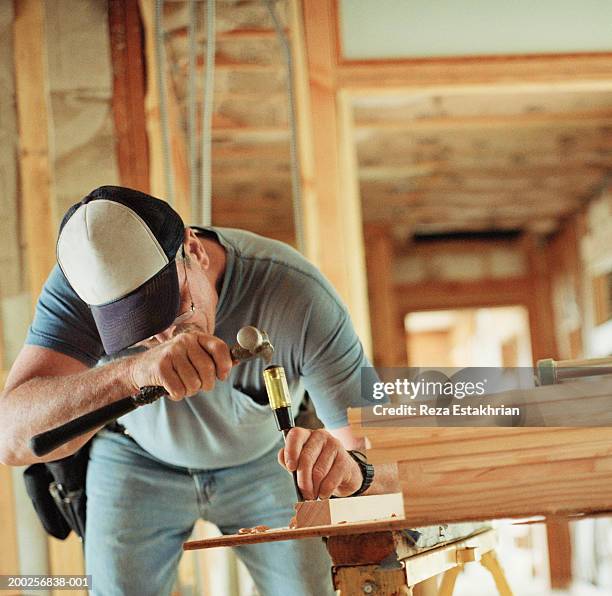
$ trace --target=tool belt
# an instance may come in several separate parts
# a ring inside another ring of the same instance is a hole
[[[24,472],[24,480],[27,492],[33,504],[35,510],[46,532],[63,541],[73,530],[83,541],[85,537],[86,507],[86,477],[90,445],[90,441],[75,453],[65,458],[51,462],[32,464]]]
[[[89,462],[90,440],[75,453],[65,458],[51,462],[31,464],[23,473],[27,493],[46,532],[63,541],[73,530],[84,542],[86,522],[86,483],[87,467]],[[105,430],[122,434],[127,434],[125,429],[117,420],[106,425]]]

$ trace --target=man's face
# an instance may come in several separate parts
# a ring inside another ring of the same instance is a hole
[[[144,347],[148,349],[160,344],[183,332],[190,331],[199,331],[212,335],[215,327],[215,316],[218,298],[214,289],[205,273],[196,261],[179,257],[176,262],[179,284],[180,300],[179,313],[173,323],[165,330],[147,339],[137,343],[134,347]]]

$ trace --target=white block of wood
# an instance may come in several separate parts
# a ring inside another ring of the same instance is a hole
[[[391,518],[396,519],[404,519],[404,511],[403,496],[400,492],[387,494],[363,496],[300,502],[296,504],[296,527],[307,527],[323,525],[367,521],[372,521]]]

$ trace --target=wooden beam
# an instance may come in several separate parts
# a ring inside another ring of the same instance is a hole
[[[270,127],[248,126],[217,126],[212,129],[213,139],[217,140],[224,136],[232,137],[237,136],[243,137],[250,136],[256,139],[260,139],[265,136],[265,140],[272,140],[279,141],[288,139],[290,134],[286,127]]]
[[[2,529],[2,540],[0,540],[0,575],[14,575],[20,572],[18,552],[16,522],[16,513],[13,492],[13,484],[11,468],[7,466],[0,464],[0,486],[3,488],[0,491],[0,526]]]
[[[580,241],[584,234],[585,216],[581,213],[566,220],[559,231],[550,240],[547,246],[548,259],[553,290],[553,299],[555,319],[555,327],[559,357],[565,359],[575,359],[583,357],[583,318],[575,315],[585,310],[583,284],[584,280],[584,268],[580,252]],[[569,312],[567,306],[572,305]]]
[[[231,41],[239,42],[245,40],[277,40],[277,33],[275,29],[253,28],[240,28],[217,32],[215,37],[216,41]],[[176,37],[183,38],[188,36],[188,26],[184,26],[174,29],[169,29],[168,32],[171,36]],[[200,42],[206,41],[206,35],[203,33],[197,36],[197,41]],[[284,29],[286,34],[290,33],[288,29]]]
[[[609,511],[612,504],[612,461],[607,450],[612,434],[610,427],[591,428],[601,420],[611,393],[609,383],[585,381],[498,394],[501,403],[514,403],[512,395],[521,394],[528,418],[542,412],[541,406],[546,405],[546,419],[567,420],[579,415],[581,428],[549,427],[496,427],[464,428],[432,426],[436,421],[425,422],[426,426],[417,427],[398,416],[380,417],[362,410],[348,412],[351,427],[356,435],[367,437],[372,446],[367,453],[373,463],[397,462],[404,496],[406,519],[422,522],[423,517],[428,517],[429,522],[469,520]]]
[[[53,171],[49,140],[48,85],[45,22],[45,3],[41,0],[20,0],[15,3],[14,34],[14,47],[16,98],[20,140],[19,163],[21,189],[20,196],[20,207],[25,230],[30,295],[34,306],[45,280],[55,263],[55,230],[57,219],[53,203]]]
[[[186,223],[191,222],[190,176],[189,172],[190,164],[186,137],[182,123],[181,109],[176,94],[175,86],[169,70],[167,76],[168,86],[168,114],[170,134],[170,147],[175,187],[175,203],[174,207]]]
[[[369,131],[382,131],[387,130],[412,132],[433,131],[437,132],[456,129],[475,129],[480,132],[489,129],[512,128],[544,128],[555,129],[555,133],[561,128],[596,128],[610,125],[612,121],[612,110],[606,109],[578,112],[552,113],[548,112],[536,113],[506,114],[502,115],[494,114],[482,116],[448,116],[444,117],[436,116],[407,119],[394,119],[370,121],[356,121],[355,129]]]
[[[453,254],[465,254],[476,253],[483,254],[492,250],[500,250],[514,251],[519,250],[519,241],[502,237],[497,239],[482,239],[474,238],[439,240],[432,242],[407,242],[400,246],[395,245],[395,253],[397,257],[410,256],[435,256]]]
[[[14,37],[15,49],[15,67],[17,108],[21,146],[19,159],[21,187],[21,207],[26,236],[31,299],[34,306],[50,270],[55,265],[55,229],[58,218],[54,208],[54,199],[52,158],[48,136],[49,118],[48,78],[46,64],[45,3],[41,0],[20,0],[15,3]],[[49,550],[52,574],[83,574],[83,556],[81,544],[77,539],[64,542],[49,538]]]
[[[393,271],[395,258],[392,234],[388,227],[367,225],[365,229],[367,240],[366,256],[369,294],[370,315],[372,332],[374,365],[384,367],[406,365],[405,333],[402,317],[398,316],[395,293],[393,287]]]
[[[545,240],[529,233],[523,240],[529,266],[529,276],[531,288],[528,294],[528,307],[533,361],[546,358],[559,358],[556,343],[553,305],[552,301],[551,274]]]
[[[415,179],[415,185],[421,184],[422,179],[426,182],[432,178],[436,181],[445,177],[459,177],[469,179],[492,179],[499,185],[503,185],[507,179],[514,180],[526,177],[537,177],[543,182],[542,178],[551,177],[582,176],[590,176],[594,177],[602,174],[610,165],[604,159],[593,162],[586,155],[584,161],[568,160],[559,160],[557,164],[536,163],[532,162],[517,166],[517,172],[511,164],[511,157],[503,158],[506,162],[506,169],[498,162],[491,165],[483,163],[479,173],[475,171],[474,166],[468,162],[454,162],[450,160],[442,162],[433,162],[421,164],[411,164],[407,158],[405,164],[390,164],[382,166],[364,166],[359,169],[360,180],[364,183],[365,191],[371,194],[373,186],[394,184],[399,180]],[[463,190],[462,183],[459,182],[447,190]],[[437,185],[436,188],[447,189]]]
[[[108,5],[111,54],[113,70],[113,113],[115,125],[117,158],[121,185],[146,192],[150,189],[149,171],[149,152],[146,131],[146,122],[144,106],[145,100],[145,69],[142,24],[137,0],[110,0]]]
[[[546,526],[548,546],[548,553],[551,588],[555,590],[564,590],[570,588],[572,581],[572,544],[570,532],[569,523],[566,519],[556,519],[553,517],[547,519]]]
[[[53,575],[65,575],[84,574],[85,570],[84,559],[83,544],[73,531],[66,540],[62,541],[52,537],[48,537],[49,555],[49,562],[50,570]],[[75,596],[88,596],[87,590],[75,590]],[[64,596],[62,590],[52,590],[52,596]]]
[[[389,60],[354,62],[341,62],[338,66],[338,82],[340,87],[347,88],[359,93],[384,93],[385,88],[395,92],[409,90],[444,89],[467,89],[479,86],[492,87],[510,87],[519,92],[525,87],[542,86],[550,91],[561,90],[610,90],[612,86],[609,74],[612,69],[612,53],[547,56],[475,57],[438,59]]]
[[[307,256],[316,263],[335,287],[347,305],[366,352],[370,352],[370,331],[362,224],[355,150],[352,127],[352,112],[349,96],[336,93],[334,54],[334,9],[332,0],[302,3],[309,86],[310,118],[312,125],[312,147],[304,147],[303,151],[312,151],[314,170],[308,173],[308,180],[313,186],[312,198],[314,205],[304,205],[306,248]],[[298,104],[300,110],[306,109],[306,101]]]
[[[157,67],[155,45],[154,0],[138,0],[144,28],[147,63],[147,89],[145,105],[150,163],[150,188],[153,195],[162,198],[167,197],[167,183],[165,179],[161,121],[160,119],[159,90],[157,82]],[[173,206],[186,222],[190,220],[189,175],[186,145],[181,120],[180,112],[171,74],[166,63],[166,93],[170,144],[169,148],[174,180],[174,190],[175,202]]]
[[[156,61],[154,21],[154,7],[151,0],[139,0],[140,11],[143,23],[145,44],[146,68],[146,89],[145,106],[146,128],[149,145],[149,187],[152,195],[162,198],[167,194],[164,172],[164,167],[162,147],[162,134],[159,113],[159,92],[156,71],[157,67]]]
[[[426,310],[441,310],[458,308],[515,305],[527,305],[532,287],[531,280],[527,277],[498,279],[486,279],[475,281],[429,281],[407,284],[399,284],[395,286],[395,291],[398,310],[405,314],[412,312]]]

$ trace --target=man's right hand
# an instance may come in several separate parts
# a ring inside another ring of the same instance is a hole
[[[211,391],[217,379],[224,381],[228,377],[233,364],[227,344],[218,338],[199,331],[186,331],[130,359],[129,374],[135,393],[143,386],[163,386],[172,400],[178,401],[199,391]]]

